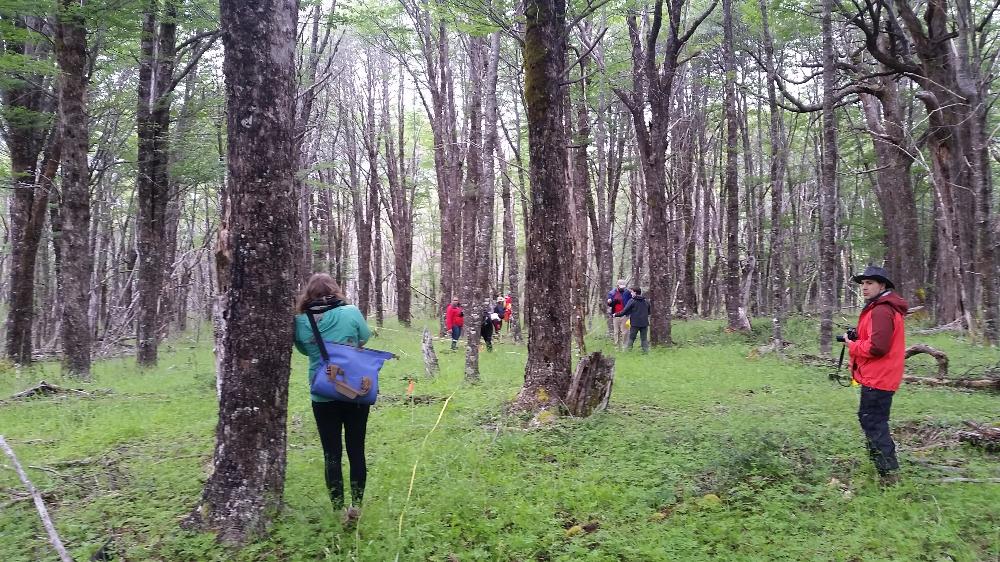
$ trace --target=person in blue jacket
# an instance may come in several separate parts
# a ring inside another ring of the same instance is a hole
[[[345,443],[350,466],[350,483],[352,503],[344,513],[344,522],[351,525],[358,519],[366,482],[365,439],[370,405],[336,401],[311,394],[312,407],[324,453],[326,486],[335,511],[342,509],[345,503],[342,468],[342,450]],[[348,304],[338,283],[328,274],[318,273],[311,276],[296,302],[294,342],[296,350],[309,357],[309,369],[306,380],[322,363],[322,356],[307,316],[310,306],[319,303],[334,307],[321,314],[313,315],[321,336],[325,341],[363,346],[372,335],[366,321],[357,306]]]

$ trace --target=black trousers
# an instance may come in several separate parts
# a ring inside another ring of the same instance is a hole
[[[638,327],[632,326],[629,331],[627,343],[627,349],[631,350],[638,334],[641,338],[641,346],[644,353],[649,351],[649,345],[647,337],[648,331],[648,326]]]
[[[492,351],[492,338],[494,333],[494,329],[492,321],[486,323],[481,325],[481,336],[485,343],[487,350]]]
[[[342,430],[344,436],[349,464],[352,501],[353,505],[360,505],[363,497],[367,474],[364,450],[366,429],[370,406],[344,402],[314,402],[312,406],[324,453],[326,485],[335,508],[344,507],[344,494],[342,468]]]
[[[862,386],[858,414],[859,423],[865,434],[867,448],[871,459],[880,475],[884,475],[899,468],[895,450],[895,445],[891,437],[888,424],[894,392]]]

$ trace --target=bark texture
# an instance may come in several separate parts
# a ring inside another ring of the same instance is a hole
[[[136,356],[139,366],[151,366],[156,364],[160,332],[159,304],[163,283],[166,257],[167,211],[169,196],[169,186],[167,173],[171,95],[176,39],[176,7],[173,0],[166,0],[160,23],[159,0],[150,0],[146,7],[141,39],[137,117],[138,143],[138,161],[137,192],[138,214],[136,222],[137,276],[138,303],[136,317],[137,348]]]
[[[9,152],[13,190],[10,199],[10,244],[11,252],[7,317],[5,323],[7,357],[16,364],[29,364],[32,359],[32,331],[35,315],[35,273],[38,250],[55,174],[59,166],[61,145],[58,134],[58,119],[52,119],[54,109],[51,80],[39,75],[33,75],[22,81],[8,80],[6,86],[1,87],[3,103],[10,110],[4,112],[4,141]],[[44,23],[37,18],[17,17],[12,24],[26,35],[22,41],[5,38],[6,52],[32,60],[50,56],[48,41],[27,34],[26,26],[40,26]]]
[[[822,353],[829,353],[831,349],[833,322],[833,310],[836,303],[835,283],[836,267],[836,234],[835,224],[837,212],[837,162],[838,158],[837,129],[834,92],[836,79],[835,70],[836,61],[834,52],[831,20],[832,0],[823,0],[822,26],[823,40],[822,152],[820,191],[819,267],[820,321],[819,346]]]
[[[60,211],[61,233],[59,240],[61,260],[59,283],[61,303],[60,333],[63,347],[62,368],[64,374],[89,379],[91,363],[91,332],[88,313],[93,259],[90,246],[90,199],[88,159],[89,130],[86,111],[87,67],[87,38],[82,8],[78,3],[66,2],[61,5],[57,30],[56,54],[60,70],[60,122],[62,130],[62,155],[61,170],[62,178]]]
[[[227,265],[229,288],[225,296],[225,329],[222,341],[222,361],[218,373],[219,413],[212,473],[205,485],[201,501],[187,521],[196,526],[217,531],[221,541],[240,544],[265,530],[279,508],[283,490],[286,460],[286,422],[292,327],[289,311],[295,285],[294,262],[300,244],[294,178],[295,155],[293,144],[295,73],[294,57],[298,1],[276,0],[257,2],[253,8],[238,0],[223,0],[220,5],[225,56],[224,67],[228,105],[228,193],[230,217],[225,235],[233,257]]]
[[[607,408],[610,399],[614,377],[615,358],[605,356],[599,352],[595,352],[581,359],[573,376],[565,401],[566,407],[571,415],[579,417],[586,417]]]
[[[785,234],[783,225],[784,181],[787,164],[787,152],[784,126],[781,113],[777,103],[776,80],[773,39],[770,30],[766,0],[759,0],[759,5],[764,43],[765,65],[768,80],[769,126],[770,148],[769,179],[771,186],[771,215],[770,252],[772,331],[773,350],[781,354],[783,347],[783,328],[786,316],[785,295],[785,269],[784,262]]]
[[[724,85],[725,95],[726,133],[726,160],[724,190],[725,194],[726,238],[726,279],[725,288],[728,329],[736,331],[747,331],[751,328],[745,314],[741,309],[740,285],[739,232],[739,189],[737,163],[738,147],[737,142],[739,126],[735,84],[736,76],[732,5],[732,0],[723,0],[724,42],[724,67],[726,74]]]
[[[528,355],[525,371],[525,383],[516,402],[524,409],[536,410],[552,406],[564,396],[570,382],[571,350],[568,317],[569,290],[567,273],[572,257],[571,241],[564,235],[569,230],[566,143],[564,128],[563,78],[566,57],[565,32],[566,5],[564,0],[529,0],[526,4],[526,29],[523,49],[525,78],[525,102],[527,113],[530,163],[529,171],[531,188],[527,248],[526,283],[532,294],[527,301]]]

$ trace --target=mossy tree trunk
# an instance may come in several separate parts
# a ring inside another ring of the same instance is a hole
[[[569,322],[569,283],[567,275],[573,257],[571,242],[565,234],[569,229],[569,210],[563,88],[566,52],[565,33],[566,4],[564,0],[528,0],[525,7],[526,27],[523,50],[525,77],[524,95],[528,121],[530,193],[530,218],[528,224],[526,285],[531,292],[526,308],[528,332],[528,355],[525,371],[525,383],[516,402],[522,409],[536,410],[553,406],[564,396],[570,381],[571,353]]]

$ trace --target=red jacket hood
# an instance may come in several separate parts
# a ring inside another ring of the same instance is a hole
[[[908,303],[895,292],[889,291],[875,298],[868,306],[872,306],[880,304],[887,304],[893,308],[896,311],[905,316],[908,310]]]

